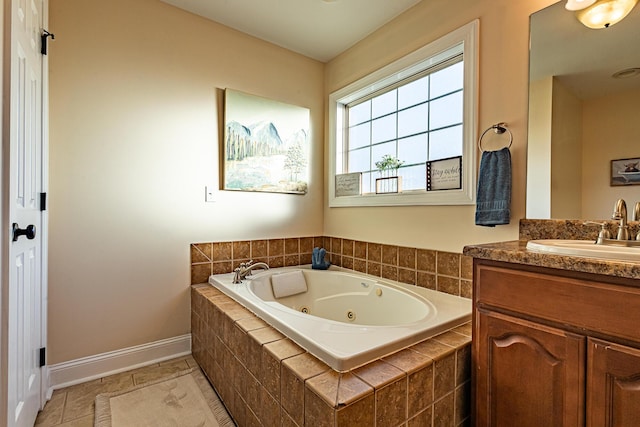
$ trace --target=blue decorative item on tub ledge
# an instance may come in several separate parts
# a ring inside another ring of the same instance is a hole
[[[326,256],[326,250],[323,248],[314,247],[312,255],[312,269],[324,270],[328,269],[331,263],[323,258]]]

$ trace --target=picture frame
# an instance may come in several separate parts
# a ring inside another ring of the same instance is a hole
[[[628,158],[611,160],[610,186],[640,185],[640,157],[636,158]]]
[[[426,176],[427,182],[426,187],[427,191],[432,191],[451,190],[462,189],[462,155],[453,157],[429,161],[426,164]]]
[[[362,173],[360,172],[353,173],[339,174],[335,176],[335,196],[338,197],[352,196],[356,196],[361,194],[362,182]]]
[[[303,195],[307,193],[309,176],[310,128],[310,109],[248,94],[232,89],[226,89],[225,93],[223,166],[223,190],[298,194]]]

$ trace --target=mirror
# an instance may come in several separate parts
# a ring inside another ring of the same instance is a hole
[[[640,185],[631,184],[611,186],[611,177],[618,172],[611,169],[612,160],[640,157],[640,6],[636,6],[624,20],[608,28],[596,30],[587,28],[578,21],[573,13],[564,8],[565,0],[530,15],[529,126],[528,133],[526,217],[532,219],[609,219],[615,202],[619,197],[626,200],[630,219],[634,204],[640,200]],[[622,71],[624,76],[616,78],[611,76]]]

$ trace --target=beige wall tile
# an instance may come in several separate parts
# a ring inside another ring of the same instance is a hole
[[[300,239],[298,238],[286,238],[284,241],[284,254],[299,254],[300,250]]]
[[[255,240],[251,242],[251,258],[255,260],[259,258],[266,258],[268,255],[268,240]]]
[[[421,249],[417,249],[417,269],[422,271],[426,271],[434,273],[436,272],[436,251],[432,250]]]
[[[284,239],[271,239],[269,240],[268,241],[268,255],[269,257],[280,256],[284,255]]]
[[[214,242],[213,244],[212,257],[213,255],[212,261],[225,261],[232,260],[232,242]]]
[[[368,396],[353,403],[337,411],[336,422],[336,427],[370,426],[375,426],[375,398],[373,393]]]
[[[367,260],[373,262],[378,263],[382,262],[382,245],[375,243],[368,243],[367,246]]]
[[[354,257],[366,260],[367,256],[367,243],[365,242],[359,241],[355,241],[354,244]]]
[[[212,262],[212,245],[213,244],[209,243],[190,244],[190,255],[191,263]]]
[[[455,388],[455,372],[456,364],[455,353],[435,361],[434,366],[434,399],[439,400],[447,394],[452,392]]]
[[[382,263],[385,264],[396,266],[398,265],[398,246],[386,245],[382,244]]]
[[[454,420],[455,416],[454,413],[455,409],[454,404],[454,394],[455,393],[451,392],[443,398],[438,401],[437,400],[434,404],[433,426],[454,426]]]
[[[405,377],[388,385],[380,389],[375,391],[375,399],[376,425],[381,426],[397,426],[406,420],[407,416],[407,379]]]
[[[212,263],[207,263],[205,264],[195,264],[191,265],[191,284],[207,283],[209,277],[212,273]]]
[[[460,259],[461,255],[457,253],[444,252],[438,251],[437,254],[437,271],[438,275],[445,275],[449,276],[460,277]]]
[[[417,248],[398,247],[398,263],[399,267],[402,267],[412,269],[416,269],[417,265]]]

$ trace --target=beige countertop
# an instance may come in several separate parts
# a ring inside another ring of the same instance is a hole
[[[463,250],[464,255],[475,258],[535,266],[572,271],[636,279],[640,279],[640,263],[617,261],[583,257],[539,253],[526,250],[527,240],[520,240],[467,246]]]

